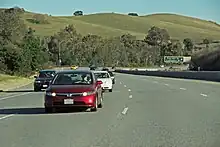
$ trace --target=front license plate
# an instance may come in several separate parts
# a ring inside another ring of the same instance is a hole
[[[64,104],[74,104],[74,100],[72,99],[64,99]]]
[[[47,85],[43,85],[43,87],[47,87]]]

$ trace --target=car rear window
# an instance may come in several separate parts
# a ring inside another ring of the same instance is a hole
[[[49,78],[54,77],[54,76],[56,72],[54,71],[40,71],[39,73],[39,77],[42,78]]]
[[[63,73],[57,74],[57,75],[54,80],[52,84],[55,85],[89,85],[93,83],[93,81],[91,73],[83,73],[77,72],[79,73]]]
[[[98,78],[110,78],[109,74],[107,73],[95,73],[95,76]]]

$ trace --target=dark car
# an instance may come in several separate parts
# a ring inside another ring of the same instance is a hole
[[[97,111],[97,108],[102,108],[103,94],[101,86],[102,82],[96,80],[94,73],[92,73],[92,71],[70,70],[72,71],[62,71],[56,74],[48,89],[46,91],[44,104],[45,108],[45,112],[55,112],[57,107],[58,108],[76,107],[87,108],[85,109],[90,108],[91,111]]]
[[[39,75],[37,76],[35,76],[34,87],[34,91],[42,91],[40,90],[45,89],[49,87],[50,83],[54,77],[56,73],[56,70],[52,70],[48,69],[49,70],[43,70],[39,71]]]

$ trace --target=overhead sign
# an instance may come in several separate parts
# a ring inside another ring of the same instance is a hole
[[[183,63],[184,61],[184,57],[182,56],[164,56],[164,62],[167,63]]]

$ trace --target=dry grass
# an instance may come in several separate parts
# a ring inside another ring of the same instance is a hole
[[[0,90],[4,90],[13,89],[18,87],[23,86],[32,82],[34,80],[30,78],[31,79],[27,78],[19,77],[6,75],[2,74],[0,74]]]
[[[205,38],[213,39],[218,41],[220,38],[220,26],[208,21],[198,19],[184,16],[171,14],[156,14],[144,16],[135,17],[126,15],[111,13],[105,13],[95,14],[80,16],[49,16],[45,15],[50,24],[34,24],[25,20],[31,19],[35,13],[26,12],[22,15],[22,19],[24,20],[27,25],[35,29],[38,35],[47,36],[52,35],[61,29],[68,24],[73,24],[76,28],[78,32],[84,35],[89,34],[87,33],[100,35],[104,37],[109,37],[121,35],[127,33],[137,36],[138,39],[143,39],[150,27],[155,26],[167,29],[173,39],[180,39],[182,40],[187,37],[191,38],[196,41],[200,41]]]

